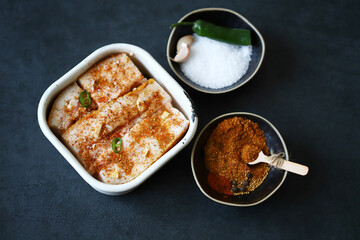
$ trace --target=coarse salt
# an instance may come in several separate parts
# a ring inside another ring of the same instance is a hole
[[[189,58],[184,62],[180,64],[181,71],[193,82],[203,87],[215,89],[223,88],[231,85],[238,81],[245,74],[248,69],[251,58],[252,50],[252,46],[243,46],[226,43],[199,36],[194,33],[194,41],[190,48],[191,49]]]

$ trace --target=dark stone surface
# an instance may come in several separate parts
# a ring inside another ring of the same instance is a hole
[[[359,1],[290,1],[284,0],[268,1],[105,1],[1,1],[0,16],[0,97],[0,139],[0,239],[110,239],[115,238],[138,239],[357,239],[359,235],[360,211],[358,198],[360,194],[359,161],[360,84],[359,74],[360,25],[358,15]],[[283,186],[269,199],[258,206],[247,208],[235,208],[221,205],[207,199],[196,186],[190,167],[190,155],[193,142],[163,168],[136,190],[124,196],[111,197],[100,194],[88,186],[41,133],[36,117],[37,105],[42,94],[48,86],[96,49],[109,43],[122,42],[134,44],[150,52],[166,70],[170,72],[166,57],[166,43],[170,33],[169,25],[194,9],[213,6],[224,7],[237,11],[251,21],[263,35],[266,45],[265,59],[257,75],[248,83],[235,91],[220,95],[208,95],[191,89],[180,82],[197,105],[199,118],[199,132],[208,121],[221,114],[236,111],[247,111],[261,115],[274,124],[284,138],[292,160],[309,166],[311,172],[305,177],[289,174]]]

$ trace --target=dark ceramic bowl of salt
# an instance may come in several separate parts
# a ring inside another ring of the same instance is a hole
[[[199,91],[212,94],[216,94],[228,92],[237,89],[252,79],[260,67],[264,57],[265,49],[265,43],[260,33],[248,20],[238,13],[229,9],[219,8],[203,8],[190,12],[183,17],[177,22],[192,22],[200,19],[220,26],[231,28],[241,28],[250,30],[252,44],[252,54],[248,69],[244,75],[234,83],[229,86],[218,88],[212,88],[201,86],[193,81],[184,74],[181,69],[180,64],[171,60],[176,54],[176,48],[178,40],[185,35],[191,35],[194,33],[191,26],[178,26],[173,29],[169,37],[167,47],[167,57],[169,65],[178,78],[191,87]],[[199,69],[199,71],[206,71],[206,69]]]
[[[208,171],[205,165],[204,147],[211,134],[220,122],[226,119],[236,117],[240,117],[251,120],[252,122],[256,122],[265,135],[267,144],[271,153],[277,154],[281,152],[285,153],[285,159],[289,160],[287,149],[284,141],[277,129],[267,120],[264,118],[255,114],[243,112],[235,112],[222,115],[209,122],[202,130],[195,141],[192,151],[191,158],[191,165],[194,178],[199,188],[204,195],[210,199],[218,203],[231,206],[243,207],[256,205],[266,200],[280,188],[286,177],[287,173],[286,171],[271,167],[269,172],[262,184],[253,191],[248,194],[233,196],[222,194],[217,192],[209,186],[208,179]]]

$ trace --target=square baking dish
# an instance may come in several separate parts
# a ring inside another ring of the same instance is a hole
[[[104,46],[92,53],[72,69],[59,79],[49,86],[42,96],[38,106],[38,123],[43,133],[46,137],[78,173],[86,182],[96,190],[104,194],[111,195],[119,195],[127,193],[135,189],[169,161],[173,157],[187,145],[188,145],[194,136],[198,123],[198,119],[193,102],[185,91],[165,70],[150,54],[141,48],[130,44],[121,43],[117,43]],[[58,94],[67,86],[73,82],[93,65],[106,57],[119,52],[124,52],[128,54],[133,62],[138,67],[145,77],[150,78],[154,78],[171,96],[173,101],[172,103],[174,107],[181,111],[190,122],[189,127],[186,133],[179,142],[136,178],[129,182],[117,185],[106,184],[98,180],[88,173],[87,171],[80,163],[71,152],[57,137],[50,129],[47,123],[47,118],[53,103]]]

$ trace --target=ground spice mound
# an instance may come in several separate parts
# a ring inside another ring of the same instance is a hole
[[[269,151],[264,133],[257,124],[248,119],[240,117],[234,117],[222,121],[213,131],[206,143],[205,148],[205,161],[206,167],[209,172],[208,182],[210,186],[217,186],[212,188],[218,192],[230,195],[239,195],[248,193],[256,189],[265,179],[269,171],[268,165],[264,163],[260,163],[249,167],[246,163],[256,159],[260,151],[269,156]],[[219,177],[227,180],[218,181]],[[219,185],[223,185],[222,189]],[[229,192],[229,185],[231,188]],[[220,177],[210,176],[213,175]]]

